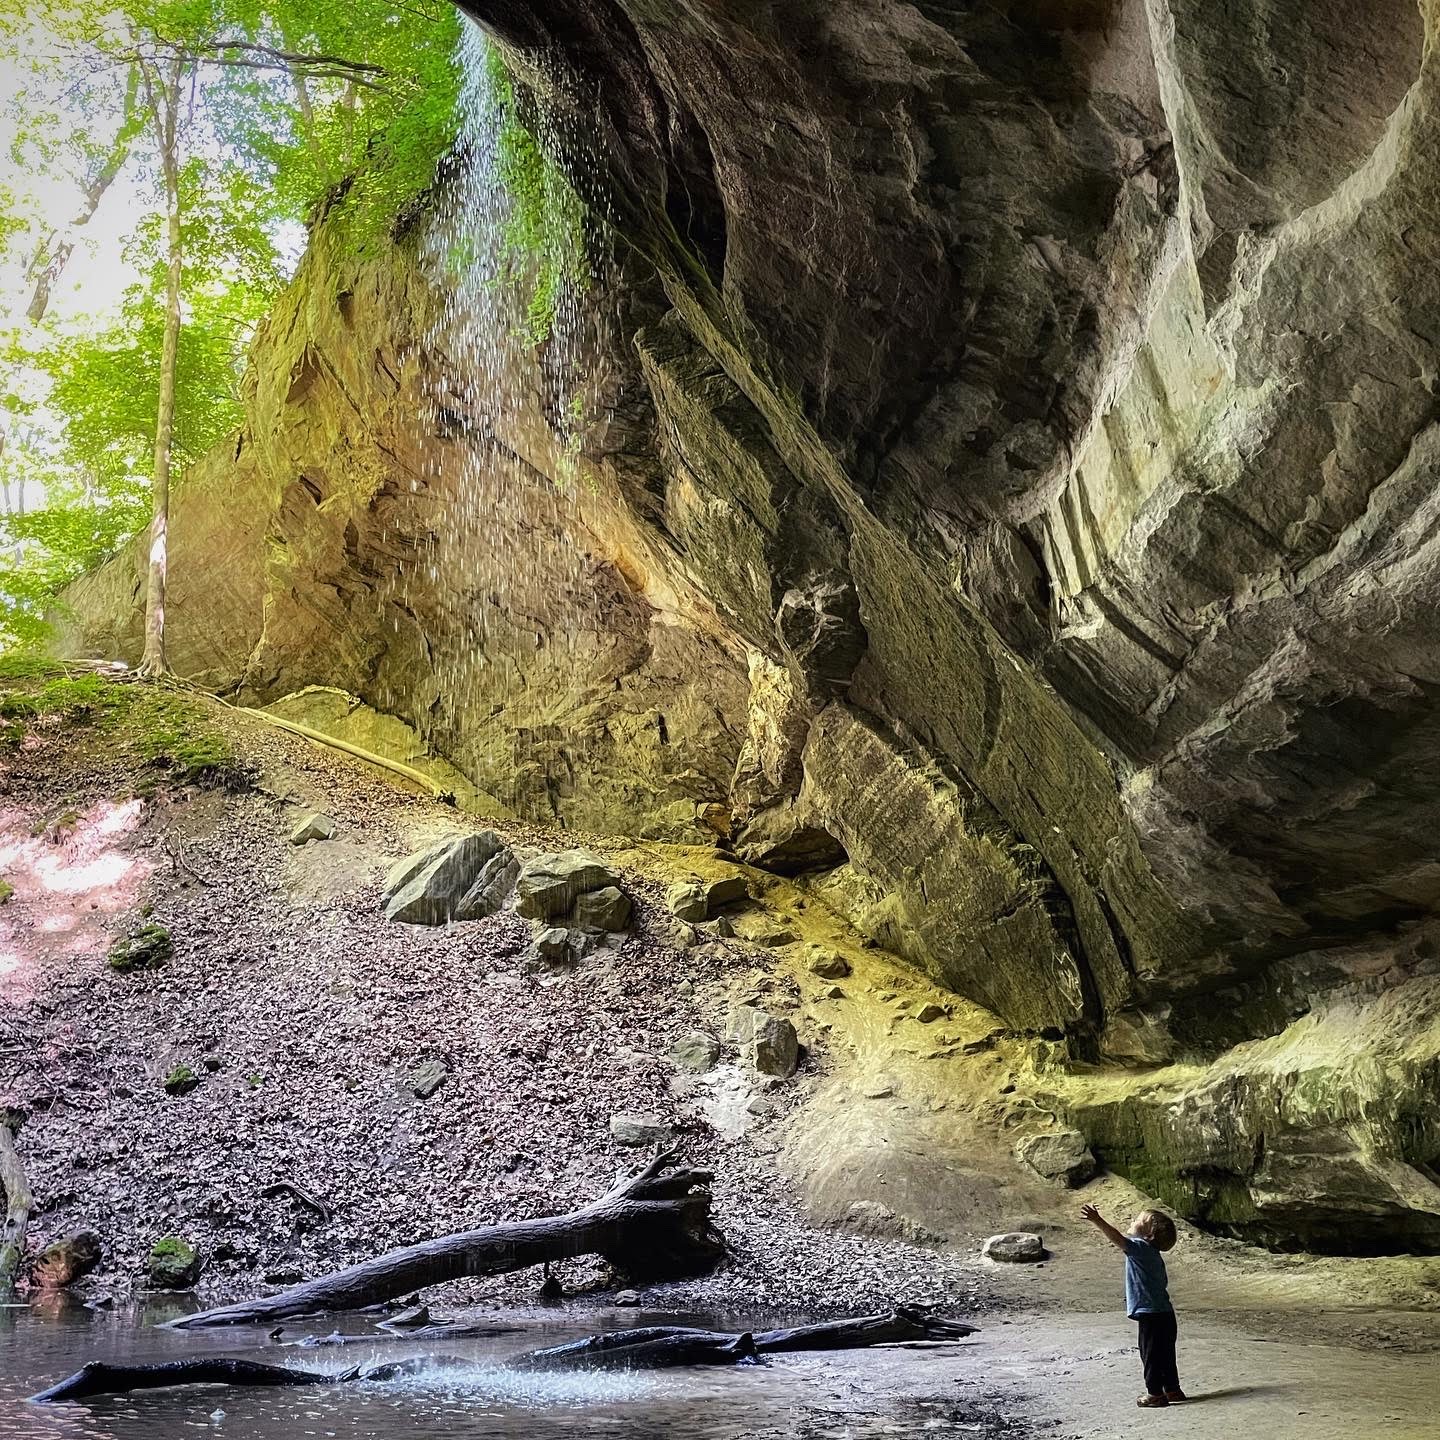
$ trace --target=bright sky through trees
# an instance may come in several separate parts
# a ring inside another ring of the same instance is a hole
[[[0,557],[0,639],[29,633],[48,594],[137,528],[153,493],[158,536],[167,483],[239,421],[237,386],[249,338],[302,252],[306,225],[324,211],[336,243],[363,257],[433,178],[435,162],[455,138],[457,12],[444,0],[0,0],[0,215]]]

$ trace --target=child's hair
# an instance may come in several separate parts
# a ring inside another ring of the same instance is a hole
[[[1163,1212],[1148,1208],[1137,1215],[1132,1228],[1135,1233],[1146,1239],[1159,1251],[1168,1251],[1174,1247],[1177,1241],[1177,1231],[1173,1219]]]

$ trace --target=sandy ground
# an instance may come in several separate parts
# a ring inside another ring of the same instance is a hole
[[[893,1371],[895,1392],[974,1397],[978,1426],[1022,1416],[1033,1433],[1101,1437],[1147,1433],[1360,1439],[1440,1434],[1440,1260],[1279,1257],[1183,1229],[1170,1268],[1182,1324],[1181,1373],[1200,1401],[1164,1412],[1137,1411],[1138,1370],[1115,1257],[1075,1216],[1082,1197],[1121,1219],[1144,1199],[1115,1176],[1067,1193],[1021,1171],[1011,1156],[1015,1136],[1045,1120],[1025,1093],[1025,1058],[988,1038],[994,1022],[863,945],[799,887],[761,878],[734,940],[685,946],[659,904],[667,878],[724,865],[716,854],[597,841],[625,869],[641,918],[625,943],[571,972],[538,974],[520,963],[528,931],[508,915],[444,931],[387,925],[376,907],[382,865],[464,821],[430,799],[404,795],[360,763],[227,715],[222,721],[260,774],[257,789],[133,802],[122,762],[55,736],[6,762],[0,794],[0,868],[17,890],[0,912],[0,1100],[29,1112],[21,1143],[38,1194],[37,1241],[89,1225],[104,1237],[107,1264],[85,1293],[125,1295],[158,1234],[187,1233],[208,1255],[204,1299],[266,1289],[416,1237],[508,1215],[557,1210],[590,1197],[634,1156],[609,1139],[610,1113],[643,1110],[673,1123],[691,1159],[715,1168],[716,1215],[736,1253],[720,1275],[653,1296],[669,1308],[855,1310],[902,1298],[937,1302],[982,1324],[975,1340]],[[807,1052],[799,1074],[781,1087],[755,1086],[729,1046],[716,1073],[698,1081],[678,1071],[667,1055],[675,1036],[699,1027],[723,1039],[728,1006],[747,997],[794,1018]],[[176,959],[155,975],[116,977],[103,962],[108,943],[147,914],[176,935]],[[975,1255],[983,1235],[1012,1227],[1040,1229],[1050,1254],[1041,1267],[993,1267]],[[464,1287],[441,1298],[498,1307],[532,1299],[534,1275]],[[296,850],[285,839],[296,817],[313,806],[337,818],[337,839]],[[263,1190],[277,1179],[296,1179],[335,1206],[330,1224]],[[437,1057],[449,1070],[443,1088],[422,1102],[404,1084],[415,1063]],[[815,946],[846,955],[853,971],[838,988],[807,969]],[[198,1062],[206,1078],[189,1096],[167,1097],[161,1081],[177,1061]],[[598,1267],[578,1261],[560,1272],[575,1293],[604,1286]],[[505,825],[515,843],[550,848],[575,839]],[[780,925],[793,944],[747,943]],[[944,1425],[964,1432],[964,1412],[946,1402]],[[939,999],[943,1020],[918,1022],[921,1005]]]

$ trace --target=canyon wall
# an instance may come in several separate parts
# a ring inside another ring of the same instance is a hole
[[[581,827],[721,837],[751,862],[814,875],[814,889],[885,946],[1047,1044],[1081,1077],[1098,1063],[1121,1090],[1056,1089],[1110,1160],[1216,1228],[1271,1241],[1351,1244],[1440,1246],[1440,1039],[1432,1022],[1440,871],[1440,639],[1436,638],[1440,337],[1440,3],[1375,0],[1362,17],[1332,0],[999,0],[989,4],[599,0],[466,0],[500,44],[557,157],[622,238],[626,278],[587,359],[597,378],[577,470],[557,450],[541,355],[522,381],[535,397],[512,434],[426,401],[447,361],[427,319],[434,304],[406,248],[351,274],[317,246],[257,348],[246,432],[181,490],[175,527],[177,668],[262,701],[311,682],[337,685],[409,720],[478,784],[518,811]],[[68,648],[133,653],[135,577],[132,555],[75,588]],[[483,446],[495,502],[467,494],[458,455]]]

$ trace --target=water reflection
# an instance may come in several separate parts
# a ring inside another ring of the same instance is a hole
[[[160,1390],[52,1407],[31,1407],[24,1398],[93,1359],[136,1364],[211,1351],[336,1372],[358,1363],[415,1352],[401,1342],[358,1343],[331,1349],[285,1348],[258,1332],[182,1333],[153,1328],[140,1308],[100,1313],[72,1304],[0,1311],[0,1436],[10,1440],[150,1440],[208,1434],[231,1440],[289,1440],[293,1437],[335,1437],[339,1440],[521,1440],[572,1440],[581,1436],[612,1436],[619,1440],[733,1440],[739,1437],[773,1437],[777,1440],[865,1440],[882,1435],[916,1437],[955,1427],[972,1434],[1014,1434],[1002,1419],[970,1413],[945,1394],[975,1363],[965,1346],[946,1354],[882,1351],[782,1356],[763,1366],[642,1372],[533,1373],[507,1370],[504,1356],[612,1326],[622,1317],[584,1314],[558,1322],[532,1322],[514,1336],[436,1346],[471,1363],[391,1383],[350,1383],[331,1389],[249,1390],[214,1387]],[[701,1317],[636,1317],[629,1320],[694,1322]]]

